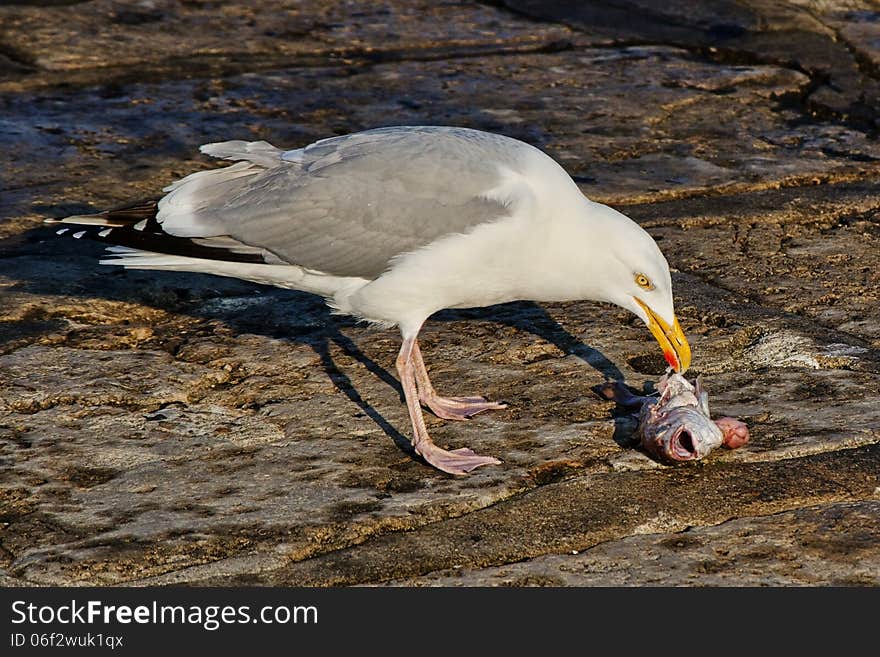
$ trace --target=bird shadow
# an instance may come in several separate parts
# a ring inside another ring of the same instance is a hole
[[[361,364],[372,374],[397,391],[402,401],[404,397],[403,389],[399,381],[384,368],[363,352],[354,341],[339,330],[338,322],[328,314],[328,327],[326,339],[310,344],[321,360],[323,369],[335,386],[339,390],[383,431],[403,452],[416,456],[410,440],[396,428],[368,402],[359,393],[351,380],[338,366],[333,359],[330,349],[331,343],[335,344],[341,351]]]
[[[311,334],[305,342],[318,354],[323,370],[336,388],[342,393],[379,427],[404,452],[415,455],[409,438],[402,433],[359,393],[351,379],[334,361],[330,345],[335,345],[344,354],[359,363],[370,373],[396,391],[401,403],[405,403],[403,388],[397,378],[363,351],[354,340],[343,332],[342,328],[356,328],[358,323],[352,319],[333,315],[325,304],[317,297],[304,292],[288,291],[277,292],[270,288],[269,294],[285,297],[292,307],[310,306],[324,328],[317,334]],[[541,306],[532,302],[515,302],[482,308],[440,312],[429,320],[441,323],[468,320],[500,323],[534,335],[554,345],[567,355],[575,355],[599,372],[608,380],[624,380],[624,375],[617,366],[598,350],[585,344],[565,329]],[[227,315],[222,320],[235,331],[258,333],[277,339],[296,341],[297,337],[281,326],[252,326],[250,320],[238,315]]]
[[[355,319],[333,315],[321,298],[307,293],[200,274],[147,271],[108,270],[96,263],[104,251],[101,244],[56,237],[52,228],[40,227],[0,241],[0,263],[17,261],[14,271],[0,265],[0,273],[16,282],[6,290],[36,295],[63,295],[137,303],[198,318],[221,321],[236,333],[254,333],[277,339],[306,344],[318,355],[322,368],[332,383],[406,453],[414,455],[410,440],[360,394],[351,379],[333,359],[333,345],[395,391],[403,401],[403,391],[398,379],[361,349],[342,329],[358,327]],[[597,349],[588,345],[570,333],[541,306],[532,302],[515,302],[483,308],[440,311],[428,321],[443,323],[464,320],[499,323],[533,335],[554,345],[567,355],[575,355],[609,380],[623,380],[624,376],[618,367]],[[0,331],[0,345],[46,333],[58,331],[65,323],[57,317],[23,322]],[[254,314],[255,306],[215,303],[226,298],[258,298],[265,307]],[[60,283],[57,277],[65,272],[65,261],[69,266],[66,280]]]
[[[518,301],[481,308],[442,311],[431,317],[431,321],[451,321],[466,320],[489,321],[512,327],[520,331],[532,334],[552,344],[565,354],[575,356],[603,375],[606,380],[624,380],[625,376],[618,367],[599,350],[588,345],[565,329],[561,324],[550,315],[546,308],[532,301]]]
[[[649,382],[645,383],[642,391],[636,390],[630,386],[624,384],[623,380],[614,380],[591,386],[591,390],[602,400],[615,402],[615,406],[611,411],[611,417],[614,423],[613,439],[621,448],[630,449],[638,447],[639,443],[637,432],[639,421],[638,416],[644,401],[644,397],[653,394],[653,383]]]

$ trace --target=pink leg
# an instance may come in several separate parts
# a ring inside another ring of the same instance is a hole
[[[714,421],[721,430],[723,434],[723,445],[731,450],[742,446],[749,442],[750,435],[747,425],[741,421],[730,417],[723,417]]]
[[[435,445],[428,434],[420,406],[415,374],[416,368],[414,362],[413,354],[416,336],[404,340],[396,362],[414,432],[413,443],[414,450],[429,463],[440,470],[453,474],[464,474],[480,466],[502,463],[497,459],[478,455],[468,448],[447,451]]]
[[[483,411],[504,409],[508,406],[503,403],[489,401],[484,397],[479,396],[469,397],[458,397],[444,398],[437,394],[429,378],[417,341],[413,340],[412,359],[414,367],[420,402],[431,409],[434,414],[441,418],[451,420],[467,420],[472,416]]]

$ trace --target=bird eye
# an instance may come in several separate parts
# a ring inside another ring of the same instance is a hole
[[[646,290],[653,290],[654,286],[648,277],[638,272],[635,276],[635,282],[641,287]]]

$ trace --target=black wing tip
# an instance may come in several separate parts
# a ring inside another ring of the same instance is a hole
[[[157,215],[159,198],[148,198],[109,209],[92,213],[77,214],[59,218],[45,218],[43,223],[52,225],[62,223],[78,225],[105,225],[115,227],[133,226],[143,221],[149,224],[155,224],[154,228],[158,227]]]
[[[111,246],[120,246],[139,251],[145,251],[167,255],[188,257],[209,260],[228,261],[255,264],[266,264],[265,258],[259,253],[238,253],[224,249],[199,244],[188,238],[173,236],[159,230],[150,230],[150,226],[138,227],[134,225],[118,226],[94,224],[70,224],[55,231],[57,235],[80,239],[84,238]]]
[[[76,239],[86,238],[104,243],[111,246],[120,246],[136,250],[172,255],[206,259],[258,264],[267,263],[261,253],[237,253],[227,249],[200,244],[189,238],[171,235],[164,231],[157,218],[159,198],[146,199],[94,214],[73,215],[62,219],[48,219],[44,222],[55,226],[61,223],[65,226],[55,231],[59,235],[68,235]]]
[[[75,239],[79,239],[85,236],[94,239],[115,243],[111,240],[107,239],[116,228],[104,225],[95,225],[71,224],[63,226],[55,231],[56,235],[62,236],[68,234]],[[54,222],[56,225],[65,223],[59,220]]]

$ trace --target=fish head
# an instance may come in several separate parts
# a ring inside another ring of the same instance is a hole
[[[696,406],[679,406],[669,409],[664,409],[658,404],[653,404],[646,408],[648,417],[644,417],[640,423],[641,443],[643,448],[661,461],[670,462],[682,462],[702,459],[723,442],[723,434],[720,428]]]

